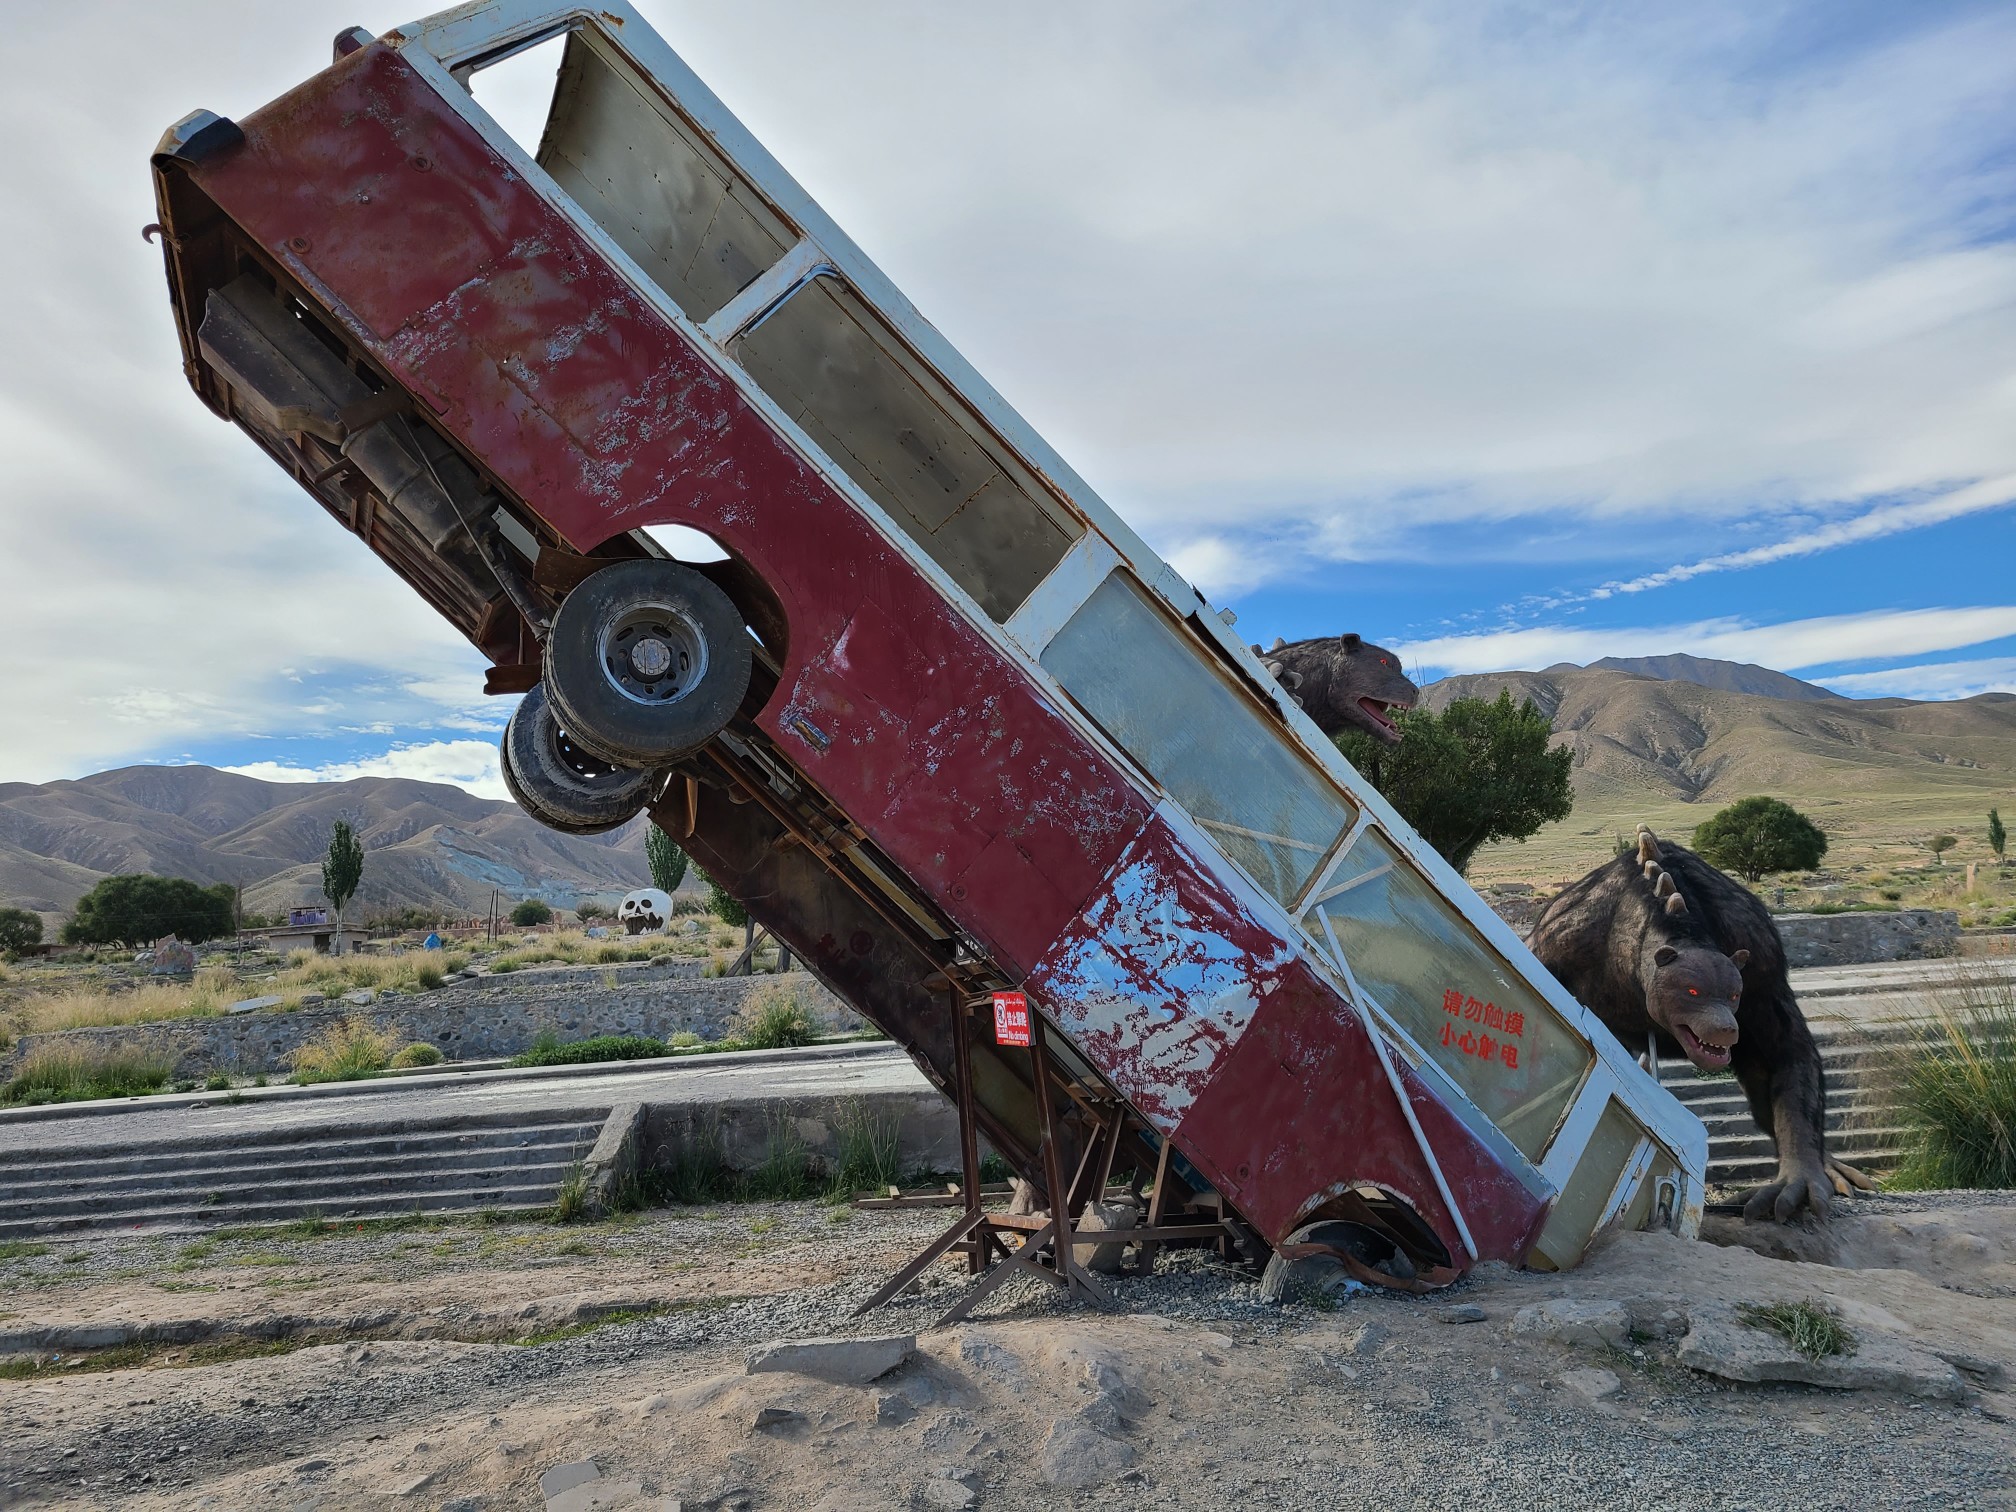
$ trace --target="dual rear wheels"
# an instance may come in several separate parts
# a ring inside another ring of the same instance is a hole
[[[677,562],[640,559],[616,563],[589,576],[563,600],[545,643],[543,682],[524,697],[506,729],[500,754],[505,784],[521,807],[536,820],[564,833],[595,834],[621,826],[649,802],[656,772],[705,745],[729,724],[748,689],[753,661],[750,639],[740,614],[724,592],[706,577]]]

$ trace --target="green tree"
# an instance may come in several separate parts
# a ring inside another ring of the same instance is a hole
[[[645,839],[645,851],[653,885],[670,895],[675,892],[683,880],[689,864],[687,855],[666,832],[655,823],[647,824]]]
[[[553,919],[553,909],[541,899],[529,898],[519,902],[511,911],[510,920],[515,926],[524,927],[546,924]]]
[[[0,907],[0,951],[20,952],[40,943],[43,936],[43,925],[39,914],[16,907]]]
[[[582,899],[575,904],[574,911],[577,919],[585,925],[599,919],[612,916],[613,910],[607,905],[592,899]]]
[[[338,935],[342,935],[345,908],[358,889],[364,867],[364,848],[347,820],[338,819],[333,823],[328,847],[322,867],[322,880],[324,893],[336,910]]]
[[[1988,822],[1987,837],[1989,846],[1997,859],[1998,865],[2006,865],[2005,849],[2007,838],[2007,833],[1997,809],[1991,808],[1988,814]]]
[[[232,932],[236,889],[227,883],[206,887],[189,880],[131,873],[103,879],[81,898],[59,935],[63,943],[142,945],[171,934],[192,945]]]
[[[1515,707],[1507,689],[1496,700],[1458,699],[1439,715],[1421,710],[1404,711],[1396,718],[1403,737],[1397,746],[1353,730],[1335,737],[1339,750],[1460,874],[1482,844],[1505,839],[1525,840],[1546,823],[1566,818],[1572,808],[1571,751],[1550,749],[1551,723],[1529,700]]]
[[[747,911],[739,901],[721,887],[696,866],[695,871],[707,885],[709,893],[709,911],[732,926],[745,928],[751,922]]]
[[[1695,828],[1694,847],[1709,862],[1755,883],[1767,873],[1810,869],[1818,864],[1827,851],[1827,837],[1818,826],[1783,801],[1765,796],[1753,796],[1729,805]]]
[[[1935,865],[1943,867],[1943,854],[1958,844],[1957,837],[1944,833],[1938,833],[1927,838],[1923,845],[1934,855]]]

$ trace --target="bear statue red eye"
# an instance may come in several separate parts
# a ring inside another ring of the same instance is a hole
[[[1698,996],[1698,990],[1690,987],[1688,990],[1689,996]]]

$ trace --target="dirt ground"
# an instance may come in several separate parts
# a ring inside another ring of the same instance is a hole
[[[2001,1507],[2016,1503],[2016,1202],[1955,1197],[1867,1198],[1821,1233],[1710,1220],[1715,1237],[1772,1251],[1633,1234],[1609,1239],[1578,1271],[1555,1277],[1490,1268],[1435,1298],[1360,1293],[1325,1307],[1265,1304],[1251,1276],[1195,1255],[1165,1255],[1155,1276],[1114,1280],[1121,1311],[1098,1314],[1032,1281],[1002,1292],[963,1327],[930,1326],[968,1283],[948,1261],[913,1295],[857,1324],[846,1312],[945,1221],[942,1212],[861,1213],[809,1203],[666,1210],[588,1227],[472,1224],[101,1240],[0,1259],[0,1423],[0,1506],[342,1509],[792,1508],[815,1512],[894,1508],[1532,1507]],[[1853,1335],[1852,1351],[1813,1371],[1874,1382],[1858,1389],[1736,1382],[1714,1373],[1790,1358],[1776,1337],[1739,1320],[1736,1304],[1806,1301],[1829,1308]],[[843,1333],[917,1335],[910,1360],[865,1386],[745,1369],[751,1345]]]

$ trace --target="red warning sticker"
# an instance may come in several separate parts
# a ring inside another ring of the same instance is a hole
[[[1025,994],[1018,991],[992,993],[995,1027],[995,1038],[997,1045],[1026,1047],[1031,1044],[1029,1011]]]

